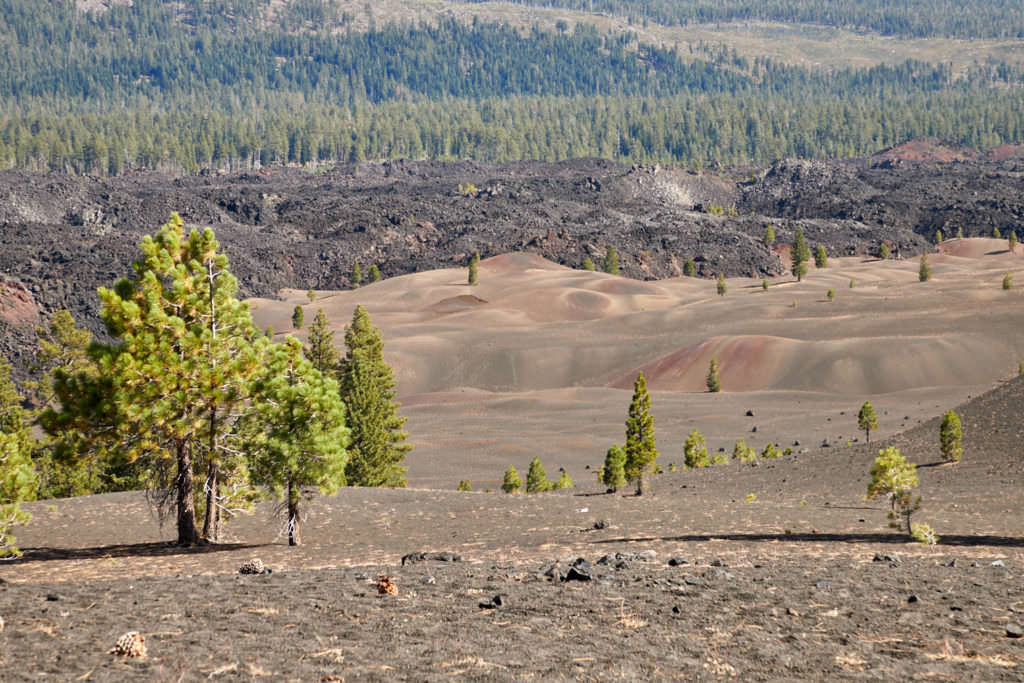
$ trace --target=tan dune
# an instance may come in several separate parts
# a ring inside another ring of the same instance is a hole
[[[531,254],[506,254],[481,261],[479,286],[467,286],[465,268],[438,270],[389,279],[351,291],[319,292],[312,305],[298,289],[281,292],[281,300],[252,300],[256,322],[290,334],[292,308],[303,304],[307,323],[321,307],[329,318],[339,346],[355,305],[363,304],[385,336],[385,355],[395,371],[414,450],[408,459],[410,484],[448,488],[467,477],[477,486],[496,486],[509,463],[523,468],[538,454],[552,472],[563,465],[574,478],[592,476],[585,467],[599,465],[608,446],[620,440],[634,378],[643,370],[654,395],[652,405],[663,461],[679,461],[684,435],[697,426],[715,449],[729,449],[740,435],[760,449],[768,441],[786,444],[842,443],[859,438],[855,415],[863,400],[871,400],[880,413],[880,436],[908,427],[977,393],[1012,373],[1024,355],[1020,292],[1000,289],[1004,272],[1015,273],[1021,283],[1019,256],[1007,253],[1005,240],[971,239],[946,241],[931,257],[933,280],[919,283],[917,259],[882,261],[860,257],[832,258],[827,270],[812,269],[803,282],[780,276],[764,291],[759,279],[731,279],[727,296],[717,296],[714,281],[689,278],[644,282],[566,268]],[[712,395],[704,392],[708,363],[717,356],[724,392]],[[837,293],[833,303],[824,296],[830,287]]]

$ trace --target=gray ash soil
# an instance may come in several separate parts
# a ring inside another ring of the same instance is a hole
[[[1024,185],[1021,160],[933,163],[871,158],[839,162],[781,161],[768,168],[695,172],[684,169],[624,165],[592,159],[556,163],[524,162],[500,164],[395,161],[344,165],[316,174],[294,169],[268,169],[264,172],[176,177],[140,173],[107,179],[11,171],[0,173],[0,347],[22,370],[33,345],[32,330],[41,317],[64,306],[96,333],[102,333],[95,290],[129,274],[143,236],[154,232],[177,210],[191,227],[213,226],[240,282],[242,296],[273,296],[282,288],[340,289],[348,286],[352,263],[377,264],[385,277],[466,263],[473,251],[484,257],[523,250],[578,268],[588,255],[599,265],[609,243],[618,249],[626,277],[648,279],[678,276],[687,257],[695,260],[699,276],[766,276],[784,271],[783,259],[761,243],[766,224],[774,224],[779,244],[789,244],[797,224],[803,225],[811,245],[824,244],[832,255],[871,254],[884,239],[905,257],[921,252],[938,227],[951,236],[960,225],[968,235],[990,234],[992,228],[1024,230]],[[737,215],[714,215],[713,206],[735,207]],[[459,190],[469,185],[478,189],[466,195]]]
[[[29,504],[37,519],[18,533],[26,556],[0,564],[0,666],[6,680],[364,680],[675,679],[690,680],[1020,680],[1024,663],[1024,639],[1011,637],[1024,623],[1024,538],[1020,411],[1024,401],[1024,378],[1015,378],[957,408],[964,425],[964,461],[954,466],[939,463],[936,425],[928,422],[880,443],[806,453],[757,466],[737,464],[655,476],[652,495],[607,494],[592,486],[532,496],[456,491],[347,489],[311,504],[302,547],[290,548],[273,535],[269,503],[230,524],[231,543],[183,550],[167,543],[174,530],[157,526],[140,495],[129,493]],[[864,501],[870,463],[878,449],[893,443],[918,464],[924,505],[914,519],[931,524],[942,538],[936,547],[925,547],[886,527],[885,501]],[[129,629],[146,636],[147,658],[129,661],[106,652]],[[458,553],[460,562],[430,559],[402,564],[402,556],[415,551]],[[256,556],[275,571],[268,575],[238,575],[238,566]],[[375,578],[382,572],[393,578],[398,595],[378,595]],[[591,581],[562,581],[578,557]]]

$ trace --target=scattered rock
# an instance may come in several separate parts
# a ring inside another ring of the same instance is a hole
[[[120,636],[113,647],[107,652],[111,654],[132,658],[141,658],[146,656],[147,650],[144,637],[136,631],[131,631]]]
[[[1005,628],[1006,635],[1011,638],[1015,638],[1015,639],[1024,637],[1024,629],[1019,625],[1015,623],[1009,623]]]
[[[656,561],[657,557],[657,553],[651,549],[646,551],[640,552],[635,554],[635,559],[641,561],[647,562],[651,562]]]
[[[495,609],[503,606],[507,604],[507,597],[499,594],[487,601],[478,603],[481,609]]]
[[[684,558],[680,557],[673,557],[668,560],[668,565],[673,567],[678,566],[689,564],[688,560]]]
[[[631,566],[628,561],[624,560],[619,560],[616,564],[614,568],[617,570],[628,570]]]
[[[815,587],[818,589],[829,589],[831,586],[831,582],[822,580],[815,583]]]
[[[752,433],[756,433],[758,431],[758,427],[756,425],[752,427],[751,431]]]
[[[592,528],[595,530],[600,530],[605,529],[610,527],[610,522],[605,519],[595,521]]]
[[[704,580],[700,578],[691,576],[687,576],[683,578],[684,583],[688,585],[697,587],[704,586],[705,584]]]
[[[378,575],[377,582],[377,586],[378,594],[383,595],[397,595],[397,586],[391,577],[383,573]]]
[[[460,562],[462,557],[455,553],[446,551],[444,552],[417,552],[409,553],[402,557],[402,566],[409,564],[415,564],[423,561],[432,560],[444,562]]]
[[[436,579],[433,575],[428,575],[421,578],[420,582],[425,585],[432,585],[436,584]]]
[[[786,613],[788,616],[799,617],[800,613],[796,610],[791,608],[786,607]]]
[[[746,416],[750,417],[754,416],[754,412],[751,410],[747,410],[745,414]]]
[[[240,566],[238,570],[238,574],[249,575],[256,575],[263,574],[266,568],[263,562],[258,558],[254,558],[247,561]]]
[[[990,563],[990,566],[997,567],[1005,567],[1005,563],[1000,559],[998,559]]]
[[[571,566],[562,581],[567,582],[571,581],[588,582],[593,580],[593,576],[588,572],[575,566]]]
[[[947,562],[942,563],[942,566],[947,567],[956,567],[956,559],[952,559]]]
[[[972,569],[973,568],[976,568],[981,566],[979,562],[975,561],[974,560],[971,564]]]
[[[719,559],[714,559],[710,564],[711,567],[727,567],[728,565],[723,561]]]
[[[683,611],[681,609],[678,605],[674,605],[676,606],[673,606],[672,611],[674,614],[679,614]]]
[[[60,600],[60,596],[58,594],[54,593],[49,593],[44,597],[48,601],[58,601]]]
[[[907,603],[909,604],[913,604],[919,602],[919,600],[918,596],[911,594],[907,599]]]
[[[900,562],[900,557],[896,554],[886,554],[876,553],[873,558],[873,562],[885,562],[889,563],[892,567],[898,566]]]
[[[367,573],[363,572],[356,572],[354,575],[355,580],[364,581],[369,579],[369,575]]]

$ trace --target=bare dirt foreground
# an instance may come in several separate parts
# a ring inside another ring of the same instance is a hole
[[[304,533],[308,544],[292,550],[275,533],[268,503],[231,524],[229,544],[182,550],[165,543],[174,530],[159,527],[138,493],[31,503],[35,520],[18,533],[25,557],[0,564],[0,677],[4,680],[379,680],[640,679],[734,680],[853,679],[1021,680],[1024,671],[1024,604],[1024,459],[1021,455],[1024,379],[999,380],[1016,360],[1020,316],[1016,290],[1001,292],[997,280],[1013,256],[969,253],[934,257],[935,282],[916,283],[916,264],[836,263],[826,276],[837,283],[858,279],[831,304],[811,298],[829,285],[820,271],[799,285],[778,283],[766,292],[730,280],[730,295],[717,298],[710,282],[619,283],[600,274],[568,274],[534,262],[534,277],[580,278],[580,293],[615,285],[659,288],[675,299],[662,305],[659,292],[609,298],[608,309],[644,326],[609,321],[607,335],[563,321],[531,323],[540,347],[556,353],[559,328],[594,349],[567,356],[575,379],[544,387],[546,372],[501,391],[494,360],[477,362],[483,381],[470,376],[474,363],[443,362],[444,335],[480,334],[448,358],[467,358],[485,344],[515,345],[524,360],[530,358],[498,286],[500,263],[484,263],[475,296],[503,309],[494,328],[454,323],[436,312],[412,323],[417,304],[389,313],[383,305],[407,297],[426,306],[438,303],[427,285],[382,295],[374,309],[374,286],[336,297],[341,324],[360,295],[383,330],[400,382],[420,385],[404,392],[413,440],[409,490],[348,490],[313,503]],[[716,450],[741,434],[760,449],[763,439],[804,440],[792,456],[755,466],[738,464],[657,475],[652,495],[606,494],[592,482],[605,447],[620,436],[629,396],[624,380],[639,366],[650,372],[662,465],[681,461],[681,436],[698,425]],[[930,523],[943,539],[930,549],[887,529],[883,502],[864,500],[870,462],[886,442],[918,462],[924,506],[915,519]],[[778,335],[780,349],[805,343],[796,361],[777,351],[767,362],[772,372],[723,372],[726,394],[695,394],[707,360],[698,353],[691,375],[662,359],[717,338],[756,334]],[[510,461],[524,470],[529,442],[551,471],[565,465],[579,484],[575,490],[528,496],[482,492]],[[964,425],[964,462],[939,464],[937,414],[956,406]],[[878,406],[885,440],[853,444],[856,408],[866,395]],[[599,432],[589,443],[531,438],[533,424],[558,426],[552,395],[564,411],[564,431]],[[107,653],[121,634],[134,630],[145,636],[148,656],[132,660]],[[818,368],[835,351],[834,371],[813,391],[802,385],[800,366]],[[564,295],[548,288],[523,309],[539,317]],[[296,302],[256,304],[257,316],[285,315]],[[241,576],[239,566],[259,557],[273,573]],[[878,374],[865,369],[888,358],[878,347],[902,358]],[[376,579],[391,576],[398,593],[379,594]],[[428,355],[419,371],[410,370],[416,344]],[[456,493],[455,482],[469,476],[479,491]],[[615,334],[648,329],[633,345]],[[530,296],[519,279],[507,289]]]

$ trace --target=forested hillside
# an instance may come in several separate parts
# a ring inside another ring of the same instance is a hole
[[[680,49],[645,43],[633,32],[601,32],[584,22],[547,31],[486,22],[386,23],[355,31],[352,16],[332,0],[298,0],[273,6],[265,0],[188,0],[178,3],[144,0],[84,14],[71,1],[0,0],[0,166],[106,175],[144,167],[173,171],[384,158],[472,159],[490,161],[598,156],[626,161],[751,163],[783,157],[841,157],[869,153],[914,137],[935,136],[981,148],[1024,140],[1024,73],[1015,65],[990,61],[958,74],[948,65],[919,62],[828,70],[793,66],[766,58],[745,58],[725,48],[699,44]],[[1019,9],[998,3],[968,3],[955,32],[992,33],[998,15],[1005,30],[1014,25]],[[860,3],[858,12],[821,16],[826,23],[871,27],[875,3]],[[778,2],[760,6],[762,14],[774,6],[782,20],[809,21],[805,2]],[[583,6],[567,0],[565,4],[593,11],[634,12],[640,3],[610,1]],[[656,21],[684,21],[662,13],[658,2],[643,4]],[[748,3],[723,3],[739,19],[754,11]],[[707,20],[699,3],[680,3],[699,20]],[[922,3],[900,5],[899,17]],[[954,13],[938,11],[931,18],[938,21]]]

